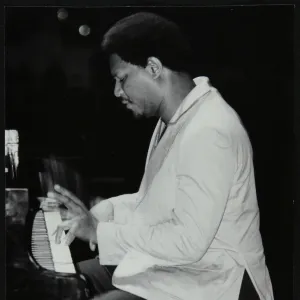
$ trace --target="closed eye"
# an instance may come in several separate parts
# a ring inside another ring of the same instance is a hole
[[[120,83],[124,83],[127,77],[127,76],[122,77],[124,78],[119,79]]]

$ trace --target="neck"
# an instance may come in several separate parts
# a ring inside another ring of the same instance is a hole
[[[158,114],[159,116],[165,124],[168,124],[179,107],[182,102],[195,86],[193,79],[189,76],[184,74],[175,73],[170,73],[166,82],[165,95],[164,93],[163,99],[159,108]]]

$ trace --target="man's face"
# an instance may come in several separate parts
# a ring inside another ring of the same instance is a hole
[[[123,61],[118,55],[114,54],[110,58],[110,68],[112,76],[115,78],[115,84],[114,93],[116,97],[120,98],[122,102],[127,108],[133,112],[134,116],[138,118],[142,116],[151,117],[157,115],[159,105],[161,101],[160,92],[160,88],[151,75],[147,68],[143,68]]]

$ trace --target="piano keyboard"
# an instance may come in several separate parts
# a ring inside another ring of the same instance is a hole
[[[61,216],[59,211],[45,211],[39,210],[35,216],[33,224],[31,245],[32,253],[37,262],[44,268],[50,270],[58,272],[67,273],[76,273],[76,272],[71,255],[71,253],[68,245],[64,245],[65,233],[63,233],[60,245],[55,243],[55,236],[53,234],[57,227],[62,221]]]

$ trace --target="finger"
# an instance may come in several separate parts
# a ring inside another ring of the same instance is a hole
[[[95,245],[92,241],[89,241],[89,246],[91,251],[95,251],[96,247],[96,243]]]
[[[60,208],[62,209],[60,209],[60,213],[62,220],[62,221],[69,220],[75,217],[76,216],[67,209]]]
[[[56,204],[60,204],[59,203],[57,200],[57,199],[42,197],[38,197],[37,199],[42,203]],[[48,194],[52,196],[50,193]]]
[[[45,201],[49,198],[43,197],[37,197],[37,199],[41,202]],[[51,200],[52,200],[52,199],[51,198]]]
[[[60,194],[56,192],[48,192],[47,195],[48,196],[44,199],[50,202],[51,201],[55,201],[63,203],[67,202],[69,199]]]
[[[54,232],[53,231],[52,236],[56,235],[57,231],[57,227]]]
[[[71,192],[64,188],[58,185],[55,185],[54,187],[55,191],[56,191],[61,194],[67,198],[71,199],[74,202],[79,206],[85,210],[87,210],[85,206],[82,201],[78,198]]]
[[[43,203],[40,205],[40,209],[44,211],[44,212],[48,212],[59,211],[59,207],[54,205],[50,205],[44,204]]]
[[[42,197],[38,197],[38,199],[40,202],[40,208],[44,210],[53,210],[58,209],[59,205],[59,203],[55,200],[48,198]]]
[[[55,242],[56,244],[60,244],[61,243],[61,239],[64,232],[64,228],[58,227],[55,232]]]
[[[67,230],[71,228],[72,226],[72,222],[73,224],[72,220],[67,220],[69,221],[65,221],[58,225],[56,231],[54,232],[55,236],[55,242],[56,244],[60,244],[61,242],[61,238],[65,230]]]
[[[75,233],[75,229],[73,229],[72,231],[72,227],[67,234],[65,240],[65,245],[68,246],[73,242],[76,236],[75,235],[73,232],[73,230],[74,230]]]
[[[41,203],[45,203],[54,204],[59,202],[56,200],[56,199],[44,197],[37,197],[37,198]]]
[[[55,192],[49,192],[47,195],[50,199],[54,199],[60,203],[63,204],[69,209],[73,211],[78,213],[82,211],[82,208],[74,202],[73,203],[72,199],[65,197],[65,196]]]

